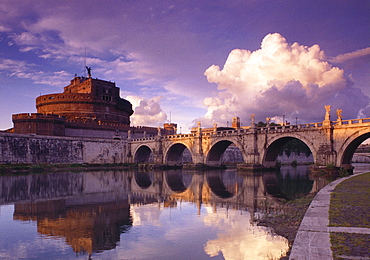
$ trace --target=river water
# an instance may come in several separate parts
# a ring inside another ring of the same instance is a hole
[[[0,176],[0,259],[211,259],[276,259],[288,250],[287,239],[277,235],[269,228],[257,225],[257,220],[267,213],[272,214],[283,210],[281,200],[291,198],[297,194],[315,192],[326,184],[326,180],[308,178],[308,166],[283,166],[278,172],[249,173],[239,172],[235,169],[204,171],[175,170],[140,172],[136,171],[94,171]],[[362,165],[355,168],[365,172],[370,167]]]

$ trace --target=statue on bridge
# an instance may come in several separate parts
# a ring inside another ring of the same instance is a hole
[[[255,123],[255,114],[251,114],[250,118],[251,116],[251,125],[253,126]]]
[[[342,109],[337,109],[336,112],[337,116],[337,120],[340,121],[342,120],[342,114],[341,116],[342,112]]]
[[[266,120],[266,126],[269,126],[271,119],[271,117],[267,117]]]
[[[342,109],[338,109],[336,110],[337,116],[337,121],[339,125],[342,125]]]
[[[329,120],[330,122],[330,112],[331,106],[329,105],[325,105],[326,115],[325,116],[325,120]]]

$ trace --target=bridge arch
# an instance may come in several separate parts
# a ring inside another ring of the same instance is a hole
[[[165,153],[164,159],[164,163],[170,165],[181,165],[188,162],[193,162],[193,156],[190,149],[184,144],[182,143],[175,143],[169,147]],[[184,154],[187,157],[191,157],[189,158],[184,158]]]
[[[151,175],[145,172],[136,172],[134,176],[135,181],[138,186],[143,189],[147,189],[148,188],[152,185],[153,181],[153,176],[149,176]]]
[[[351,135],[346,139],[338,150],[337,163],[336,165],[347,169],[351,169],[352,167],[351,161],[356,150],[361,143],[367,139],[370,138],[370,128],[362,131],[358,131]]]
[[[150,147],[146,145],[141,145],[135,150],[134,155],[134,162],[137,163],[150,163],[154,161],[153,158],[153,153]]]
[[[192,181],[192,175],[185,175],[180,172],[172,171],[168,171],[167,173],[166,171],[165,180],[167,185],[170,189],[172,191],[176,193],[180,193],[186,191],[189,187]]]
[[[239,149],[240,152],[242,157],[242,161],[239,162],[245,162],[245,155],[243,147],[233,140],[225,139],[220,140],[218,139],[215,143],[211,144],[211,145],[206,157],[206,164],[209,165],[221,165],[222,163],[222,157],[227,148],[231,145],[235,145],[235,147]]]
[[[279,155],[279,152],[281,148],[282,147],[289,142],[293,140],[296,140],[300,142],[306,146],[311,152],[313,157],[313,162],[316,162],[316,153],[317,149],[315,149],[314,145],[303,137],[299,135],[285,134],[287,135],[280,135],[273,138],[267,142],[266,147],[263,151],[261,156],[262,160],[261,164],[265,167],[273,167],[276,165],[276,161]]]
[[[208,186],[214,195],[221,199],[229,199],[237,196],[237,195],[241,190],[241,188],[243,184],[243,178],[240,176],[236,175],[231,179],[227,178],[230,176],[223,174],[223,171],[208,171],[205,176]]]

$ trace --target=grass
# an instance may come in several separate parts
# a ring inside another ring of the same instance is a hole
[[[330,236],[332,247],[333,255],[334,259],[347,259],[346,256],[357,257],[357,259],[361,259],[360,257],[369,257],[370,251],[369,247],[370,243],[370,234],[364,234],[342,233],[331,233]]]
[[[331,194],[331,197],[329,213],[329,226],[336,227],[355,227],[370,228],[370,173],[366,173],[361,175],[353,177],[340,183]],[[343,233],[332,232],[330,236],[333,254],[334,259],[348,259],[348,256],[353,257],[360,257],[356,259],[361,259],[361,257],[368,257],[370,254],[369,244],[370,246],[370,234],[365,234]]]
[[[369,216],[370,212],[370,173],[366,173],[349,179],[339,184],[332,193],[329,214],[329,226],[354,227],[361,227],[370,228],[370,220]]]

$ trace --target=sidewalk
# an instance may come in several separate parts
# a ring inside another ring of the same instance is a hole
[[[346,180],[363,174],[364,173],[351,175],[351,176],[339,179],[329,184],[319,191],[307,210],[296,235],[289,260],[324,260],[333,259],[333,253],[331,248],[330,233],[349,235],[360,234],[360,242],[369,240],[370,236],[370,228],[362,227],[337,227],[329,226],[329,210],[331,194],[338,184],[342,183],[345,185],[350,184]],[[367,252],[362,252],[362,256],[337,255],[336,259],[370,259],[370,245],[365,245]],[[370,190],[370,183],[369,181],[360,184],[364,187],[369,187],[368,190]],[[370,218],[370,212],[361,212],[365,217]],[[346,211],[341,211],[342,218],[346,216]],[[367,197],[366,203],[370,203]]]

